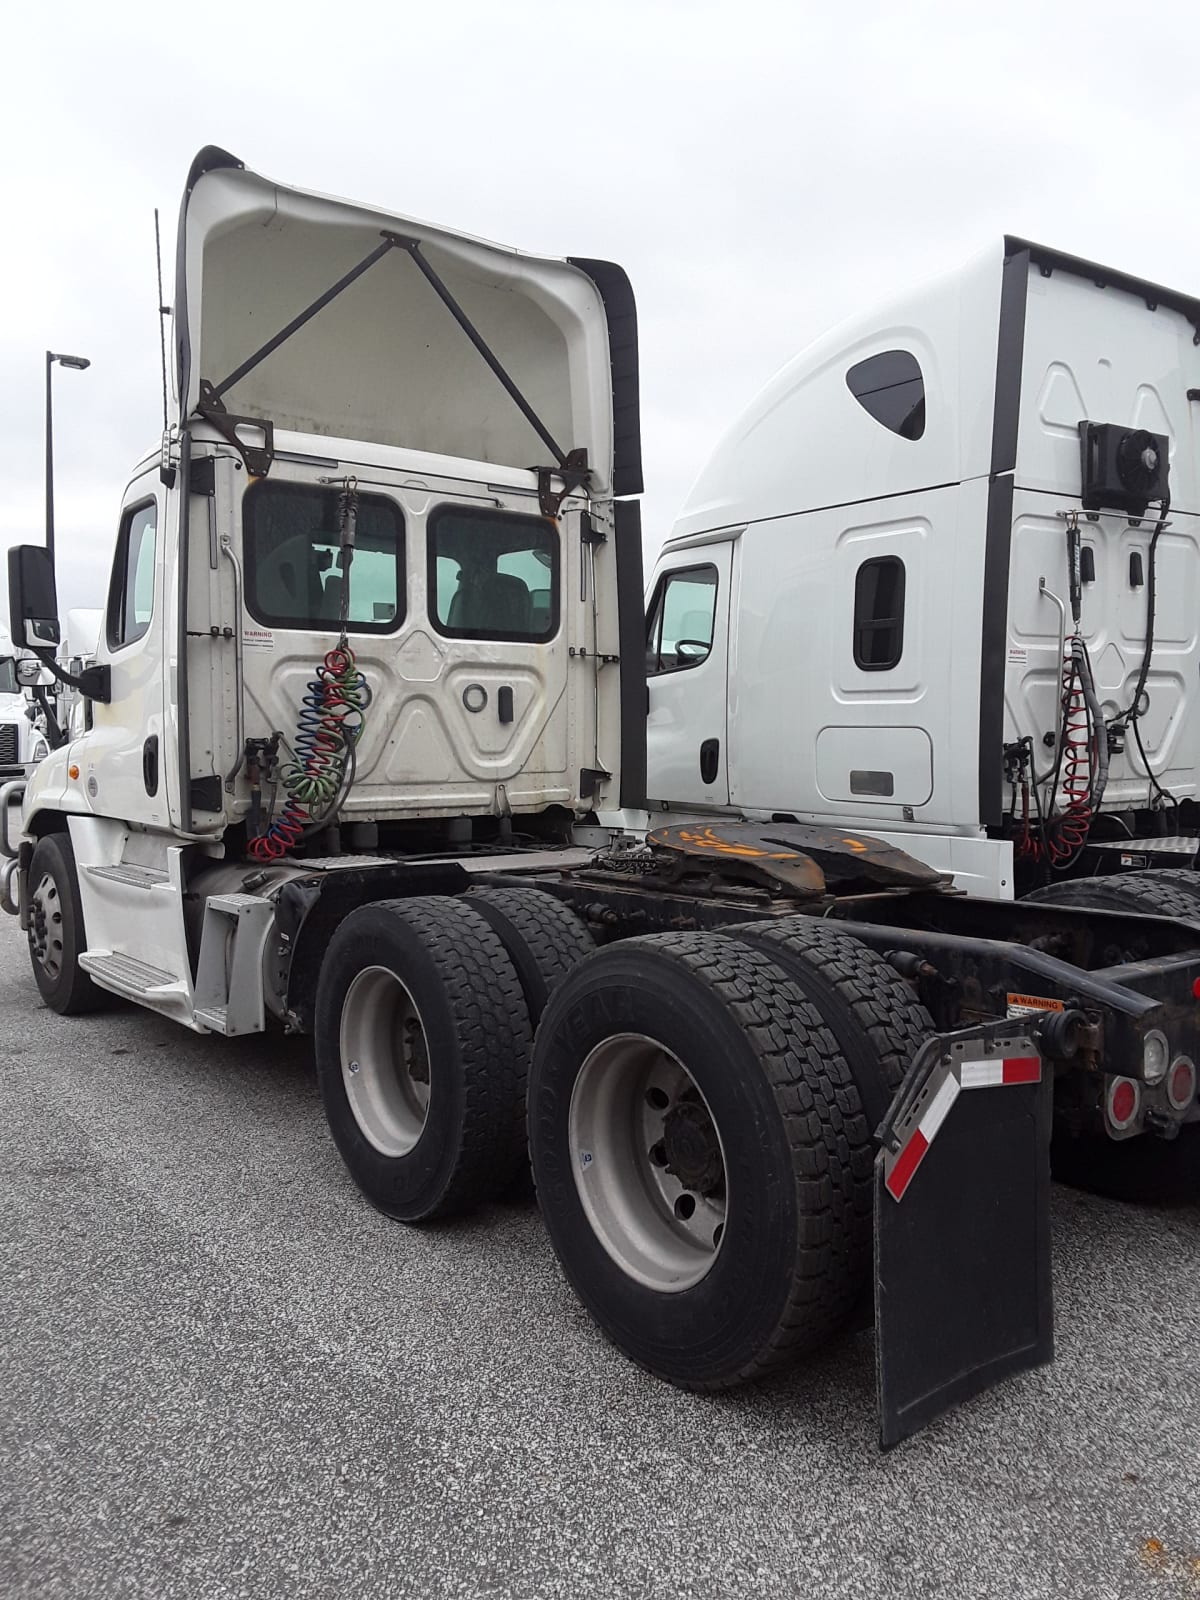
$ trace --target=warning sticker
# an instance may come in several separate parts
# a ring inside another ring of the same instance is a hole
[[[1027,647],[1021,645],[1009,644],[1007,657],[1009,665],[1023,666],[1027,664],[1028,658],[1028,652]]]
[[[242,633],[242,643],[244,649],[257,649],[274,650],[273,632],[267,628],[243,626]]]
[[[1007,993],[1007,1014],[1009,1018],[1028,1016],[1051,1012],[1062,1012],[1066,1008],[1061,1000],[1020,993]]]

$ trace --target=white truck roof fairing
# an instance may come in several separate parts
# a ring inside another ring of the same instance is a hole
[[[1200,510],[1200,464],[1194,444],[1195,409],[1186,392],[1195,379],[1194,339],[1200,323],[1200,301],[1011,236],[958,269],[832,329],[782,368],[719,442],[684,503],[673,538],[879,497],[905,494],[1015,469],[1017,486],[1060,493],[1076,491],[1079,475],[1078,422],[1086,416],[1168,434],[1172,440],[1172,505],[1178,510]],[[1081,321],[1094,328],[1088,313],[1100,296],[1133,297],[1142,307],[1147,360],[1131,379],[1129,363],[1102,362],[1085,394],[1060,359],[1038,364],[1041,341],[1031,350],[1025,327],[1036,328],[1044,283],[1056,278],[1055,314],[1061,310],[1064,282]],[[910,440],[880,427],[856,400],[846,380],[853,364],[896,348],[914,353],[924,380],[926,416],[922,437]]]
[[[555,451],[503,386],[424,268],[430,269],[503,367],[562,456],[585,451],[594,495],[641,492],[635,310],[624,271],[606,262],[539,258],[383,211],[279,185],[251,172],[226,152],[207,146],[194,161],[181,206],[175,308],[176,401],[182,421],[216,404],[232,417],[261,419],[282,430],[403,447],[457,459],[525,468],[556,466]],[[268,354],[242,372],[261,349],[345,279],[344,287]]]
[[[1076,751],[1080,713],[1063,686],[1067,636],[1079,638],[1095,693],[1088,726],[1105,724],[1108,761],[1076,811],[1141,814],[1200,798],[1200,632],[1200,300],[1013,237],[948,276],[836,328],[782,369],[721,442],[693,488],[663,553],[671,567],[708,565],[714,624],[712,652],[722,665],[651,683],[650,795],[656,799],[946,829],[991,829],[1035,860],[1050,847],[1023,825],[1021,764],[1035,754],[1033,796],[1064,806],[1068,714]],[[698,765],[690,728],[704,694],[727,761],[710,783]],[[864,649],[880,631],[892,641],[881,659]],[[1070,783],[1083,794],[1082,760],[1073,755]],[[779,694],[793,689],[781,741]],[[728,667],[728,684],[702,691]]]

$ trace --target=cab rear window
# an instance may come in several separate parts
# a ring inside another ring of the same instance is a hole
[[[544,518],[446,505],[433,513],[428,528],[428,579],[431,621],[439,632],[453,638],[543,642],[557,634],[559,623],[559,540],[555,525]]]
[[[344,576],[340,562],[340,488],[267,481],[248,489],[243,502],[243,521],[247,608],[254,618],[267,626],[327,632],[341,627]],[[404,521],[399,507],[387,497],[358,493],[354,554],[350,564],[345,624],[355,633],[389,633],[401,625],[404,611]]]

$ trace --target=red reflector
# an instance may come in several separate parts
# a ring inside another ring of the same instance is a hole
[[[1137,1089],[1130,1080],[1119,1080],[1112,1090],[1110,1100],[1110,1114],[1113,1122],[1119,1126],[1127,1125],[1134,1117],[1137,1107]]]
[[[1190,1104],[1195,1090],[1196,1078],[1195,1069],[1190,1061],[1185,1058],[1177,1060],[1171,1072],[1168,1090],[1168,1097],[1175,1108],[1181,1110],[1186,1109]]]
[[[1197,977],[1193,983],[1193,996],[1200,1000],[1200,977]]]
[[[900,1200],[920,1162],[929,1147],[928,1142],[918,1128],[913,1133],[897,1161],[886,1181],[886,1187],[896,1200]]]
[[[1003,1085],[1010,1085],[1039,1082],[1041,1078],[1041,1059],[1037,1056],[1021,1058],[1006,1058],[1003,1063]]]

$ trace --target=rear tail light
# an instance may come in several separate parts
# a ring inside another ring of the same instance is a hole
[[[1110,1083],[1106,1098],[1106,1111],[1111,1126],[1117,1131],[1126,1131],[1136,1119],[1140,1106],[1141,1093],[1139,1083],[1135,1080],[1124,1078],[1114,1078]]]
[[[1156,1029],[1147,1033],[1144,1039],[1143,1078],[1147,1084],[1154,1085],[1161,1083],[1167,1074],[1170,1061],[1169,1047],[1165,1035]]]
[[[1173,1108],[1180,1111],[1186,1110],[1190,1106],[1195,1094],[1197,1078],[1195,1065],[1187,1056],[1178,1056],[1172,1065],[1167,1080],[1167,1096]]]

